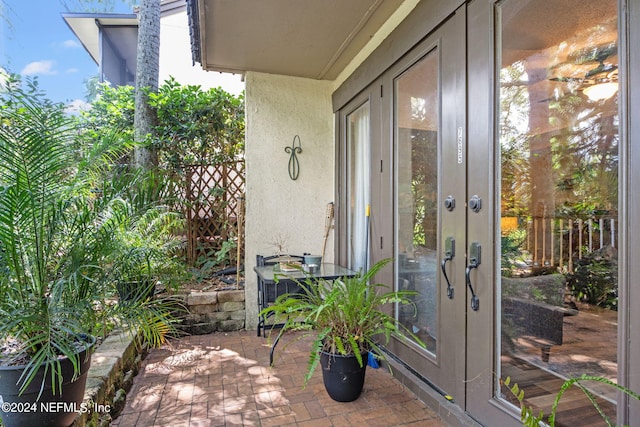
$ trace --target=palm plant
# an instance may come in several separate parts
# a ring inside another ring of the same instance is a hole
[[[605,377],[582,374],[581,376],[567,379],[561,386],[553,402],[551,409],[551,413],[547,416],[540,410],[536,416],[533,407],[525,405],[525,393],[516,382],[512,384],[511,378],[507,377],[499,382],[519,401],[521,409],[521,421],[524,427],[536,427],[547,425],[551,427],[555,426],[558,413],[558,407],[565,392],[570,388],[574,386],[583,392],[608,427],[612,427],[616,425],[605,412],[598,402],[596,394],[588,388],[587,384],[597,382],[613,388],[636,400],[640,400],[640,394],[637,393]]]
[[[24,91],[12,81],[1,93],[0,129],[0,339],[11,339],[17,343],[18,349],[0,360],[5,365],[25,364],[26,368],[20,379],[20,390],[24,391],[36,377],[39,367],[44,364],[46,377],[51,381],[54,394],[58,394],[63,380],[59,361],[64,357],[72,361],[76,377],[80,364],[78,349],[86,345],[84,337],[94,334],[99,326],[107,320],[137,328],[150,343],[159,344],[171,328],[171,306],[164,301],[140,301],[135,304],[121,305],[107,303],[114,293],[111,278],[103,266],[112,251],[115,222],[108,220],[116,203],[115,198],[97,197],[93,191],[115,161],[133,145],[112,135],[103,138],[83,153],[77,147],[78,123],[64,113],[63,106],[49,103],[32,84]]]
[[[114,280],[119,286],[120,297],[124,293],[134,297],[150,294],[158,284],[166,289],[176,287],[179,281],[185,279],[187,274],[185,264],[180,256],[185,244],[178,234],[184,227],[184,221],[181,215],[161,205],[152,206],[140,213],[136,213],[131,203],[124,199],[117,199],[118,203],[113,206],[112,214],[108,221],[112,222],[113,236],[113,247],[107,263]]]

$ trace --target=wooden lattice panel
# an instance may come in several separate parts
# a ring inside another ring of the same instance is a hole
[[[244,193],[245,178],[244,171],[244,161],[238,162],[204,166],[191,166],[185,167],[185,203],[184,210],[187,221],[187,258],[190,263],[195,263],[199,257],[206,256],[211,257],[222,248],[223,242],[232,239],[237,239],[238,218],[241,213],[237,211],[243,206],[237,202]],[[237,251],[229,254],[229,265],[235,261]],[[244,251],[241,247],[241,256]],[[244,241],[243,235],[240,241]]]

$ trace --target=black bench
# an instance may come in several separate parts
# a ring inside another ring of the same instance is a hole
[[[575,310],[571,310],[564,307],[565,278],[562,274],[549,274],[520,278],[502,277],[502,309],[503,329],[510,339],[521,338],[528,340],[541,348],[541,357],[543,362],[548,362],[551,346],[563,344],[563,328],[564,316],[576,314]]]

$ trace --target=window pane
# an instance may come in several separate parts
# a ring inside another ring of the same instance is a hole
[[[501,377],[509,377],[524,390],[525,405],[548,414],[564,379],[586,374],[600,376],[617,381],[617,265],[618,195],[617,14],[616,1],[605,0],[585,6],[581,0],[562,0],[552,4],[543,0],[501,2],[498,13],[501,66],[499,73],[499,130],[501,161]],[[580,389],[572,388],[566,392],[560,403],[556,426],[603,425],[603,421]],[[594,382],[583,384],[595,394],[602,409],[615,422],[616,389]],[[517,404],[507,389],[501,395]]]
[[[395,131],[397,159],[396,175],[397,219],[397,247],[398,270],[397,285],[399,289],[417,290],[418,295],[415,299],[418,313],[415,317],[413,307],[399,307],[399,320],[425,342],[429,351],[435,352],[438,332],[437,243],[438,228],[437,224],[438,168],[438,125],[439,119],[438,58],[434,50],[418,62],[395,81]]]
[[[367,240],[367,207],[370,203],[370,115],[369,102],[366,102],[347,116],[347,145],[348,167],[348,198],[349,202],[348,223],[348,264],[350,268],[357,271],[366,267],[368,261]]]

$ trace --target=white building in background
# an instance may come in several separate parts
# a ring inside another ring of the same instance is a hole
[[[135,85],[138,21],[137,14],[93,13],[65,13],[61,16],[100,69],[100,80],[109,82],[115,86],[126,85]],[[161,4],[161,17],[159,85],[172,76],[183,85],[199,85],[204,89],[219,87],[234,95],[238,95],[245,89],[242,75],[238,74],[204,71],[198,64],[194,65],[192,59],[186,3],[181,0],[164,0]]]

